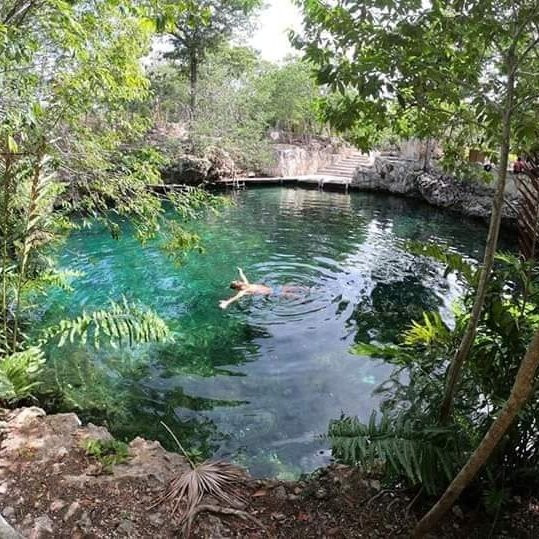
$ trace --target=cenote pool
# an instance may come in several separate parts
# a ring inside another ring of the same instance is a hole
[[[486,230],[481,224],[407,200],[368,194],[345,194],[286,188],[263,188],[236,193],[236,205],[225,208],[219,216],[211,214],[195,225],[206,247],[206,254],[191,253],[179,267],[155,243],[142,248],[126,227],[120,240],[114,240],[100,227],[73,234],[60,252],[60,266],[85,273],[73,281],[73,292],[51,292],[43,309],[43,321],[50,321],[102,306],[110,299],[135,299],[155,309],[172,327],[176,342],[128,349],[99,349],[69,346],[53,351],[48,374],[59,382],[69,399],[67,406],[79,409],[84,419],[107,424],[116,435],[128,439],[138,435],[162,440],[170,449],[173,445],[158,421],[163,420],[190,449],[233,459],[248,467],[253,474],[288,478],[323,465],[329,459],[328,443],[319,437],[327,431],[329,421],[344,412],[365,418],[380,404],[373,390],[390,375],[393,367],[378,360],[352,355],[348,350],[355,341],[390,340],[425,310],[440,310],[449,321],[451,303],[462,292],[452,275],[445,279],[440,265],[404,251],[405,240],[437,241],[474,260],[481,256]],[[236,267],[241,266],[251,281],[279,285],[291,283],[309,287],[309,292],[298,298],[247,298],[223,312],[217,302],[232,295],[228,282],[238,277]]]

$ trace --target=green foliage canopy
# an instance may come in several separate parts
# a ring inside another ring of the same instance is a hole
[[[357,142],[365,149],[371,146],[385,127],[403,136],[460,138],[487,148],[497,147],[501,134],[501,119],[504,111],[505,85],[509,70],[513,70],[517,83],[514,103],[515,145],[520,148],[538,139],[536,102],[539,98],[538,61],[537,57],[539,8],[537,0],[518,0],[433,1],[426,4],[417,0],[403,1],[370,0],[360,3],[350,0],[333,3],[317,0],[297,0],[304,12],[305,34],[293,36],[295,43],[318,68],[318,82],[328,86],[335,92],[325,102],[325,116],[339,129],[353,131]]]

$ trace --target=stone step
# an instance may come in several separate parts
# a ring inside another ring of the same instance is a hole
[[[327,165],[319,170],[317,174],[322,175],[352,179],[357,168],[370,166],[370,156],[358,151],[354,151],[332,164]]]
[[[340,168],[355,170],[358,166],[358,163],[350,164],[336,163],[338,164],[329,165],[323,168],[327,169]]]
[[[326,166],[330,166],[341,165],[341,164],[351,166],[356,166],[360,164],[365,164],[369,162],[366,160],[340,160]]]
[[[330,171],[332,172],[318,172],[317,175],[322,176],[333,176],[338,177],[349,178],[351,179],[353,175],[347,173],[335,171]]]
[[[328,167],[320,170],[322,172],[339,171],[343,172],[347,172],[354,173],[357,167]]]

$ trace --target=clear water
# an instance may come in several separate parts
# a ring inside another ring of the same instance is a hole
[[[172,447],[159,421],[163,420],[189,448],[234,459],[246,465],[254,474],[286,478],[313,470],[328,461],[327,442],[319,437],[327,431],[329,421],[344,412],[365,418],[379,405],[373,390],[388,377],[393,367],[380,361],[349,354],[349,348],[355,341],[390,340],[425,310],[438,309],[450,320],[450,304],[462,292],[453,278],[444,278],[441,266],[408,253],[402,248],[406,240],[437,241],[473,259],[480,258],[486,231],[481,224],[407,200],[367,194],[344,194],[282,188],[243,191],[235,196],[238,205],[225,209],[220,216],[210,215],[195,225],[206,246],[206,254],[190,254],[180,268],[155,243],[142,248],[127,228],[118,242],[98,228],[72,235],[60,254],[61,265],[86,274],[73,282],[73,293],[57,292],[50,295],[42,313],[46,322],[101,306],[110,299],[136,299],[158,311],[174,331],[176,342],[122,350],[69,347],[53,352],[50,371],[86,419],[107,423],[116,435],[131,438],[137,435],[160,439]],[[236,266],[241,266],[251,281],[273,285],[294,284],[309,286],[309,292],[295,298],[263,297],[244,299],[223,312],[217,302],[232,295],[228,282],[237,277]]]

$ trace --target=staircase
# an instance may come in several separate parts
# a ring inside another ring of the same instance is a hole
[[[343,157],[332,164],[324,167],[317,172],[317,175],[321,176],[338,177],[351,179],[353,177],[355,170],[359,167],[368,167],[372,165],[369,155],[362,153],[358,151],[354,151],[348,155]]]

